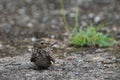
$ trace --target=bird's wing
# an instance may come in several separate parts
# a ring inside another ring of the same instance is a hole
[[[35,62],[36,61],[37,53],[35,50],[33,51],[32,52],[31,59],[30,60],[31,62]]]
[[[46,55],[48,61],[51,61],[55,63],[55,60],[53,55],[49,54]]]

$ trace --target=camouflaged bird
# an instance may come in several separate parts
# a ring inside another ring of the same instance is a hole
[[[39,40],[41,39],[37,40],[36,40],[34,44],[32,53],[31,58],[31,62],[33,62],[37,67],[38,65],[38,68],[42,69],[46,69],[51,66],[52,63],[55,63],[55,60],[53,56],[53,49],[51,48],[53,44],[51,44],[48,42],[44,40]]]

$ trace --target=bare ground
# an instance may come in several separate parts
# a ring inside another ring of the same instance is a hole
[[[31,0],[0,0],[0,58],[0,80],[119,80],[120,78],[120,22],[119,24],[120,16],[120,1],[118,0],[78,0],[79,10],[79,23],[80,27],[86,27],[89,25],[89,21],[91,20],[95,23],[93,24],[98,24],[104,22],[108,23],[109,24],[104,27],[103,27],[101,31],[108,34],[113,37],[117,40],[117,45],[109,48],[80,48],[73,50],[66,51],[66,49],[64,48],[70,48],[68,47],[63,47],[64,46],[57,44],[60,48],[62,47],[62,50],[60,50],[56,51],[55,56],[56,54],[56,63],[53,65],[47,70],[40,70],[36,69],[36,66],[30,62],[30,59],[31,53],[27,51],[29,51],[32,45],[32,41],[37,38],[41,38],[45,37],[49,38],[53,38],[63,43],[66,38],[63,33],[65,32],[63,25],[63,22],[61,18],[60,7],[60,0],[48,0],[50,1],[44,0],[39,0],[35,1]],[[67,20],[67,21],[70,25],[74,25],[74,21],[73,16],[74,18],[75,12],[76,0],[69,0],[71,1],[65,0],[65,9]]]

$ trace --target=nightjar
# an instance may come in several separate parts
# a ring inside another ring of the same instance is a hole
[[[31,62],[33,62],[37,67],[38,65],[38,68],[42,69],[46,69],[50,67],[52,63],[55,63],[55,60],[53,54],[53,49],[51,48],[52,46],[53,45],[48,42],[44,40],[40,39],[39,39],[35,41],[32,52],[31,59],[30,58]]]

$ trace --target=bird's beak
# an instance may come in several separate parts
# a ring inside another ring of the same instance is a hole
[[[53,43],[48,46],[51,47],[58,42],[56,41],[57,42],[53,42]]]

